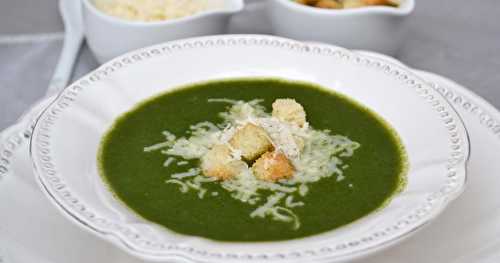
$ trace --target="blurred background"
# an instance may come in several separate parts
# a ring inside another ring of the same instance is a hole
[[[467,0],[443,0],[439,1],[417,0],[415,11],[407,21],[406,36],[397,55],[398,59],[412,67],[431,71],[448,77],[464,85],[485,98],[497,107],[500,107],[500,25],[499,21],[500,9],[500,2],[496,0],[471,1]],[[57,8],[58,0],[1,0],[0,8],[0,130],[13,123],[26,108],[44,93],[58,58],[62,43],[64,28]],[[271,33],[268,20],[262,10],[254,5],[265,0],[246,0],[247,7],[244,12],[234,17],[229,29],[230,33]],[[98,65],[88,48],[84,47],[77,63],[74,78],[86,73]]]

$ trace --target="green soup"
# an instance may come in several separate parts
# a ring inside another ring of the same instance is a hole
[[[328,231],[350,223],[382,207],[404,187],[407,162],[403,146],[395,131],[377,115],[361,105],[346,97],[311,84],[273,79],[238,79],[208,82],[184,87],[159,95],[144,102],[120,117],[102,140],[98,158],[101,174],[116,197],[141,217],[181,234],[198,236],[221,241],[273,241],[300,238]],[[209,193],[217,192],[217,195],[207,195],[201,200],[196,194],[180,192],[178,185],[165,183],[171,174],[183,172],[199,166],[199,162],[193,160],[184,165],[171,165],[164,167],[165,155],[145,153],[144,147],[162,140],[162,131],[168,130],[177,136],[184,136],[191,125],[205,121],[217,122],[221,119],[218,114],[228,107],[222,103],[209,103],[210,98],[223,98],[248,101],[258,98],[263,99],[262,104],[270,111],[272,101],[279,98],[293,98],[304,106],[309,124],[316,129],[327,129],[358,142],[361,146],[352,157],[345,161],[344,179],[340,181],[336,177],[326,178],[310,185],[308,194],[301,199],[306,205],[293,209],[301,223],[300,228],[292,229],[289,224],[258,218],[252,218],[248,215],[256,207],[236,200],[216,182],[207,185]]]

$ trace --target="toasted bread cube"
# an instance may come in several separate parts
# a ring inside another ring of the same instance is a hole
[[[297,0],[295,1],[301,4],[312,6],[316,5],[320,0]]]
[[[258,158],[260,155],[273,148],[273,146],[270,140],[268,135],[264,129],[258,126],[249,123],[244,126],[237,131],[229,141],[230,145],[241,152],[243,159],[247,161],[252,161]]]
[[[346,0],[343,2],[344,8],[354,8],[368,6],[380,5],[393,6],[399,6],[400,4],[400,0]]]
[[[291,123],[297,125],[301,127],[306,123],[306,114],[302,105],[298,103],[293,99],[278,99],[273,102],[272,106],[273,110],[272,112],[272,116],[277,118],[282,121]]]
[[[230,179],[237,175],[245,168],[246,164],[242,161],[233,159],[231,155],[231,151],[229,147],[225,145],[216,145],[202,157],[201,163],[201,167],[204,175],[210,177],[214,177],[218,179],[225,180]]]
[[[367,6],[368,4],[363,1],[365,0],[345,0],[343,3],[343,7],[346,8],[357,8]]]
[[[319,0],[315,5],[316,7],[328,9],[341,9],[343,8],[342,4],[334,0]]]
[[[253,172],[256,177],[261,180],[269,181],[274,182],[283,179],[291,178],[294,173],[294,167],[288,159],[283,153],[275,152],[267,152],[263,154],[260,158],[256,160],[252,167]]]
[[[363,0],[364,3],[368,5],[382,5],[395,6],[399,6],[400,4],[400,0]]]

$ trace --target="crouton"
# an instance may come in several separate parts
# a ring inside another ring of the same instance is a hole
[[[204,175],[210,177],[214,177],[218,179],[224,180],[231,179],[242,171],[246,166],[244,162],[240,160],[235,160],[231,155],[231,151],[229,147],[225,145],[216,145],[202,157],[201,162],[201,167]]]
[[[302,105],[298,103],[293,99],[278,99],[273,102],[272,106],[273,110],[272,112],[272,116],[277,118],[282,121],[291,123],[297,125],[301,127],[306,123],[306,114]]]
[[[378,5],[395,6],[399,6],[400,4],[400,0],[346,0],[343,2],[344,8],[354,8],[361,7]]]
[[[341,9],[343,8],[342,4],[334,0],[320,0],[315,4],[315,8],[316,7],[328,9]]]
[[[282,179],[286,179],[292,177],[294,173],[294,169],[291,163],[283,153],[275,152],[265,152],[260,158],[256,160],[252,167],[254,174],[258,179],[273,182]]]
[[[260,155],[273,148],[273,146],[270,140],[268,135],[264,129],[258,126],[251,124],[247,124],[239,129],[233,136],[229,141],[230,145],[241,152],[243,159],[247,161],[252,161],[258,158]]]
[[[382,5],[395,6],[399,6],[400,2],[400,0],[363,0],[363,2],[367,5]]]
[[[354,8],[363,7],[367,5],[364,1],[365,0],[346,0],[344,1],[343,2],[343,7],[346,8]]]
[[[296,0],[296,2],[302,4],[312,6],[316,5],[320,0]]]

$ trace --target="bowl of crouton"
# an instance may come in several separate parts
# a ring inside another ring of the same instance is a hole
[[[269,0],[267,9],[273,30],[276,35],[287,37],[304,41],[321,42],[342,46],[353,49],[372,50],[393,56],[396,55],[405,32],[405,21],[414,9],[414,0]]]

